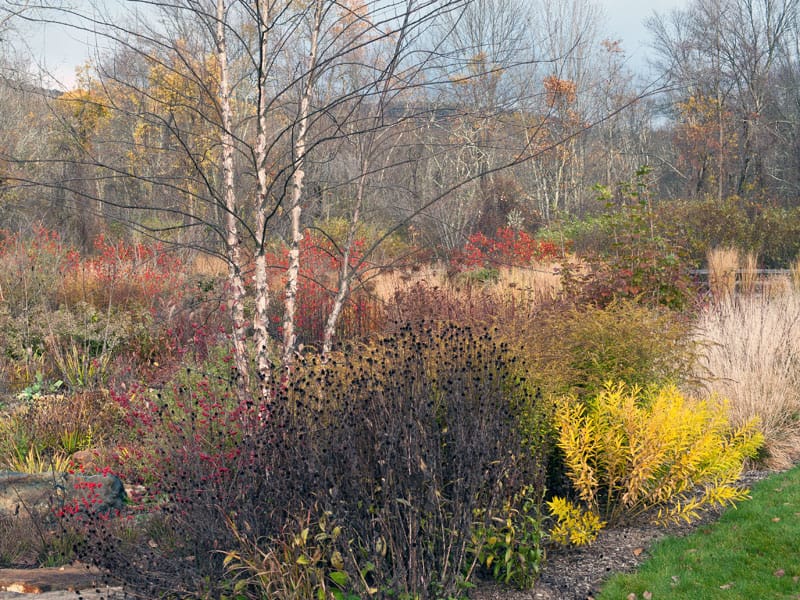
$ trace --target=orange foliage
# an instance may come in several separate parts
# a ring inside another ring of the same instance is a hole
[[[557,104],[571,104],[575,102],[577,98],[577,87],[574,81],[559,78],[552,74],[544,79],[543,84],[546,92],[547,102],[548,106],[554,106]]]

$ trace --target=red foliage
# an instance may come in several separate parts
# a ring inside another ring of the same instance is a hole
[[[140,243],[131,244],[121,240],[111,241],[101,234],[94,241],[95,255],[82,261],[82,267],[90,270],[97,278],[103,289],[107,291],[109,303],[121,302],[125,304],[137,304],[154,310],[158,300],[168,296],[174,301],[180,294],[179,286],[175,286],[175,274],[181,272],[181,262],[174,254],[168,253],[161,243],[147,245]]]
[[[338,278],[343,258],[339,249],[327,238],[306,234],[300,245],[300,263],[295,320],[295,325],[299,341],[306,344],[320,342],[324,336],[324,326],[332,307],[337,291]],[[337,330],[338,336],[359,337],[374,331],[383,314],[380,308],[364,291],[357,289],[351,293],[342,312]],[[282,290],[285,285],[285,271],[288,266],[288,249],[284,247],[277,252],[267,255],[267,263],[280,272],[279,284]],[[359,267],[367,241],[358,238],[354,242],[348,262],[350,269],[364,271],[365,264]],[[280,302],[272,302],[274,309],[270,318],[275,336],[282,336]]]
[[[451,265],[461,270],[466,270],[483,267],[518,266],[529,266],[535,262],[541,262],[556,259],[559,255],[557,246],[551,242],[537,240],[525,232],[506,227],[497,228],[495,236],[491,238],[479,232],[470,236],[463,249],[455,253],[451,259]]]

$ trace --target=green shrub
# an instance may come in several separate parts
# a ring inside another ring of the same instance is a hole
[[[707,198],[700,200],[675,200],[662,202],[658,208],[657,226],[664,236],[683,249],[687,265],[696,268],[702,267],[709,251],[714,248],[723,247],[731,247],[747,250],[758,250],[754,243],[754,227],[744,202],[736,196],[721,200]]]
[[[754,235],[753,246],[757,249],[760,260],[765,268],[789,268],[794,260],[800,253],[800,206],[792,209],[766,208],[759,211],[754,220]]]
[[[535,490],[523,489],[516,497],[506,502],[502,511],[487,521],[485,511],[478,512],[481,519],[476,522],[472,536],[475,553],[479,563],[496,581],[522,589],[530,589],[538,578],[545,557],[543,545],[544,535],[541,508],[541,499],[535,495]]]
[[[731,428],[724,404],[688,399],[673,386],[662,387],[647,395],[635,387],[611,384],[588,403],[565,400],[558,407],[555,420],[558,433],[558,445],[564,454],[564,464],[578,500],[599,522],[610,523],[632,520],[644,515],[657,524],[696,519],[704,509],[738,502],[747,496],[747,490],[735,486],[745,459],[755,456],[763,440],[754,419],[738,428]],[[572,534],[573,529],[586,530],[581,512],[569,511],[562,499],[554,499],[549,506],[559,520],[555,529],[560,539],[590,541]]]
[[[565,264],[562,268],[562,283],[566,297],[577,303],[602,306],[618,298],[626,298],[652,305],[661,305],[681,310],[689,304],[695,293],[691,279],[683,262],[684,254],[680,244],[664,235],[657,226],[658,218],[649,189],[649,168],[641,167],[630,181],[619,184],[616,190],[597,185],[600,200],[604,201],[610,216],[603,219],[608,237],[605,242],[579,256],[578,264]]]
[[[691,325],[687,319],[672,311],[657,307],[648,307],[629,300],[618,300],[604,307],[588,306],[555,306],[517,333],[532,365],[531,376],[537,386],[555,396],[570,394],[584,399],[601,392],[609,379],[643,387],[674,381],[679,381],[688,376],[695,359],[696,348],[690,338]]]

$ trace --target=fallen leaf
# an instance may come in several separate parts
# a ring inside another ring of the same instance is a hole
[[[772,522],[779,522],[781,519],[778,517],[774,517],[773,519],[772,517]]]
[[[637,600],[637,596],[635,593],[631,593],[627,596],[627,600]]]
[[[783,569],[779,569],[775,571],[774,571],[773,575],[777,577],[781,577],[785,575],[785,570]]]
[[[637,557],[641,555],[644,549],[640,547],[633,549],[633,555]]]
[[[722,586],[721,584],[720,589],[727,590],[732,588],[734,584],[732,583],[728,583],[723,585]]]
[[[652,593],[648,591],[644,591],[643,594],[643,596],[644,600],[652,600],[653,596],[653,594]]]
[[[680,581],[680,577],[675,575],[671,577],[672,583],[673,586],[677,585]]]

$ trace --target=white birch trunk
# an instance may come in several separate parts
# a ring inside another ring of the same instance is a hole
[[[217,0],[217,19],[215,39],[220,72],[220,91],[219,95],[222,124],[221,134],[223,183],[223,199],[225,210],[226,253],[228,262],[228,284],[230,288],[227,300],[227,305],[232,322],[232,335],[234,354],[234,362],[240,382],[236,389],[245,394],[249,388],[249,362],[246,349],[245,336],[244,298],[246,293],[241,264],[241,242],[239,238],[236,212],[237,206],[234,182],[234,139],[232,131],[232,110],[230,100],[230,91],[226,35],[225,30],[225,0]]]
[[[350,259],[358,227],[363,200],[369,160],[365,154],[362,158],[361,171],[356,193],[356,202],[342,255],[342,262],[338,277],[338,290],[332,308],[325,325],[322,352],[322,359],[326,360],[331,350],[336,327],[349,294],[353,275],[350,268]]]
[[[291,180],[291,212],[291,237],[289,249],[283,328],[283,344],[282,367],[287,370],[291,368],[296,348],[295,318],[300,261],[300,243],[303,238],[301,223],[304,171],[307,148],[307,138],[309,115],[316,70],[319,34],[322,22],[323,0],[317,0],[315,4],[314,23],[311,34],[307,72],[305,84],[301,98],[298,119],[298,129],[294,145],[294,168]]]
[[[269,353],[270,341],[268,331],[268,310],[270,302],[270,294],[265,253],[266,247],[266,231],[269,212],[268,201],[269,180],[267,170],[267,118],[268,104],[267,93],[268,59],[267,35],[269,20],[268,6],[261,5],[258,12],[259,32],[261,39],[258,80],[259,84],[259,93],[257,127],[257,137],[255,151],[257,183],[256,214],[256,240],[257,248],[255,258],[255,307],[253,319],[254,334],[253,334],[256,352],[256,370],[259,381],[259,397],[262,402],[270,402],[271,395],[272,366]]]

